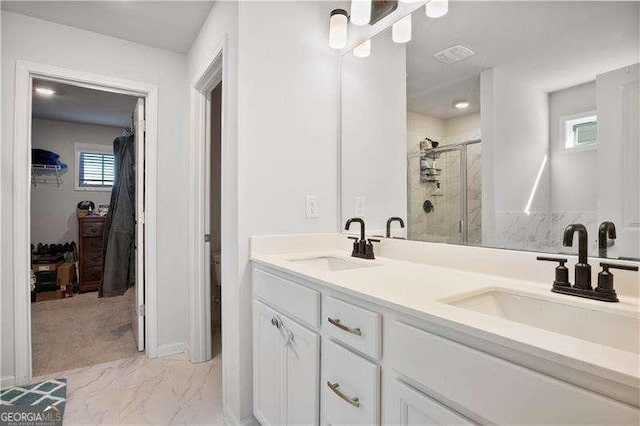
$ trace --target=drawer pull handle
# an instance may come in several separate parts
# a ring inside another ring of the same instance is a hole
[[[347,396],[338,389],[339,388],[339,384],[337,382],[333,384],[329,381],[327,381],[327,385],[336,395],[342,399],[355,407],[359,408],[360,406],[359,398],[355,397],[351,398]]]
[[[328,317],[328,322],[342,330],[355,335],[359,336],[363,335],[360,328],[353,328],[343,325],[340,321],[340,319],[335,319]]]

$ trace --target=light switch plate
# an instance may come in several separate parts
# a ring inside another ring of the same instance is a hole
[[[355,201],[354,203],[355,207],[355,211],[354,213],[356,217],[364,217],[365,201],[365,197],[364,197],[358,196],[360,197],[355,197]]]
[[[319,218],[319,211],[318,196],[307,195],[305,198],[305,212],[306,218]]]

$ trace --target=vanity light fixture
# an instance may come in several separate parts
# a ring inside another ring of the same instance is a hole
[[[448,13],[448,0],[430,0],[426,5],[426,15],[431,18],[440,18]]]
[[[342,49],[346,47],[347,39],[348,15],[344,9],[335,9],[330,12],[329,44],[332,49]]]
[[[359,57],[361,58],[370,56],[371,48],[371,41],[372,40],[368,39],[363,42],[354,48],[353,51],[354,56]]]
[[[372,4],[372,0],[351,0],[351,22],[355,25],[366,25],[370,23],[371,18]]]
[[[406,43],[411,40],[412,32],[412,28],[411,13],[400,20],[393,24],[392,29],[392,40],[396,43]]]
[[[458,101],[454,103],[454,107],[457,109],[465,109],[469,107],[470,106],[470,102],[466,101]]]
[[[35,92],[42,96],[48,97],[53,95],[56,93],[53,89],[45,87],[36,87],[35,90]]]

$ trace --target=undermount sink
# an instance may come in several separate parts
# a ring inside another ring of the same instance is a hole
[[[293,259],[289,261],[299,265],[309,267],[319,270],[329,272],[340,271],[371,267],[377,265],[364,263],[361,261],[354,261],[337,257],[323,256],[320,257],[297,259]]]
[[[447,304],[531,326],[632,353],[640,354],[640,319],[636,313],[616,313],[597,310],[587,306],[579,306],[562,303],[536,296],[491,289],[478,294],[448,301]]]

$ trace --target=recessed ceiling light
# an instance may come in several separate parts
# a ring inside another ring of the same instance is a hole
[[[55,94],[56,93],[53,89],[45,87],[36,87],[35,90],[39,95],[46,96],[51,96]]]
[[[459,101],[454,103],[454,107],[457,109],[464,109],[469,107],[470,106],[470,102],[466,101]]]

